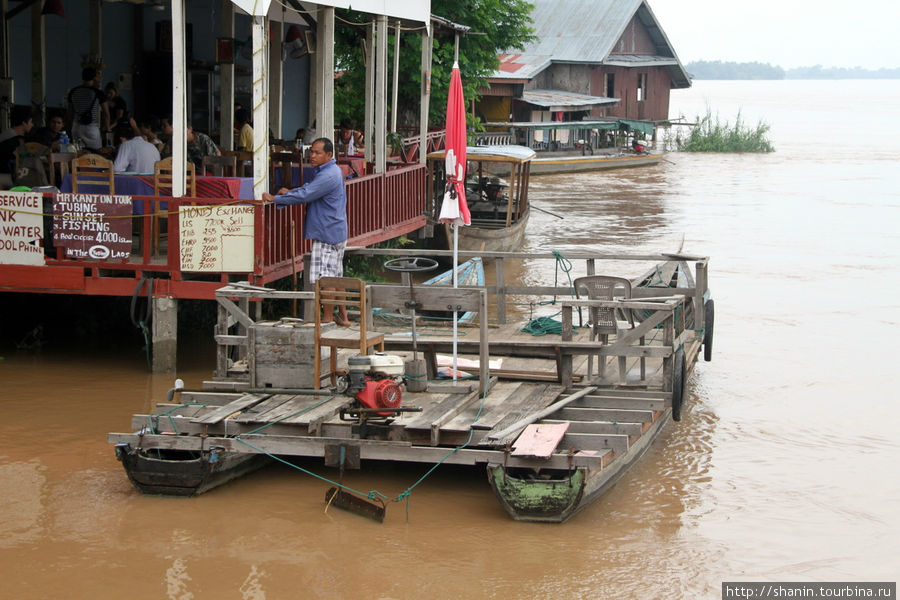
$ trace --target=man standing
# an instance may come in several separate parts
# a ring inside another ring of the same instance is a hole
[[[12,126],[0,133],[0,187],[5,189],[13,185],[15,150],[25,143],[26,136],[31,130],[33,126],[33,119],[30,107],[24,106],[15,106],[11,112],[11,120]]]
[[[105,132],[109,131],[109,114],[106,95],[99,88],[101,80],[101,73],[92,67],[87,67],[82,70],[82,85],[77,86],[68,93],[68,105],[69,119],[72,124],[72,139],[82,139],[86,148],[96,151],[103,147],[103,140],[101,136],[101,130]]]
[[[343,277],[343,256],[348,235],[345,188],[343,174],[333,158],[334,149],[331,140],[322,137],[313,141],[310,151],[310,163],[315,168],[312,176],[303,186],[293,189],[281,188],[276,196],[266,193],[261,196],[265,202],[274,201],[277,207],[298,204],[307,204],[306,216],[304,226],[304,238],[313,240],[309,281],[312,285],[321,277]],[[330,307],[326,307],[324,321],[333,320],[342,326],[347,323],[345,308],[341,307],[341,315],[333,315]]]
[[[141,173],[153,173],[155,164],[160,160],[160,154],[156,147],[141,136],[137,135],[131,125],[123,124],[116,128],[115,134],[120,143],[114,164],[114,171],[118,173],[124,172]]]

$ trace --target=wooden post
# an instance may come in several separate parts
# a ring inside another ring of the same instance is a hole
[[[334,23],[335,10],[333,7],[327,7],[319,6],[316,41],[316,84],[317,90],[316,119],[316,126],[319,137],[325,137],[333,140],[334,134]]]
[[[255,199],[260,199],[262,194],[269,191],[268,175],[269,171],[269,156],[268,133],[269,128],[268,97],[269,88],[268,83],[268,19],[263,15],[252,16],[253,66],[252,102],[253,134],[253,194]]]
[[[220,75],[220,122],[219,126],[220,134],[219,145],[222,150],[234,150],[234,137],[233,133],[234,115],[234,63],[219,63]],[[234,39],[234,5],[232,0],[221,0],[221,37]]]
[[[375,47],[376,51],[375,78],[375,137],[374,141],[375,147],[375,173],[384,173],[386,169],[386,101],[387,39],[387,17],[379,14],[376,18],[376,34]]]
[[[420,116],[420,135],[419,160],[420,164],[425,164],[427,151],[428,122],[431,86],[433,35],[430,26],[426,26],[426,32],[422,34],[421,75]]]
[[[42,2],[37,2],[32,5],[31,16],[31,105],[39,109],[34,112],[33,119],[35,127],[45,125],[46,76],[45,37],[45,24],[43,15],[41,14]]]
[[[364,156],[367,163],[373,162],[374,156],[374,146],[371,141],[375,139],[374,128],[374,116],[375,112],[374,101],[375,60],[374,41],[374,22],[369,22],[366,28],[366,60],[365,87],[364,142]]]
[[[506,324],[506,308],[505,304],[506,298],[506,294],[504,268],[504,259],[501,257],[494,259],[495,271],[496,293],[498,325]]]
[[[397,131],[398,96],[399,78],[400,33],[400,21],[398,20],[395,25],[394,42],[393,72],[392,91],[391,116],[391,131],[396,133]]]
[[[282,49],[284,30],[282,22],[274,21],[269,23],[272,33],[272,40],[269,46],[268,67],[267,71],[269,79],[268,93],[269,107],[269,127],[274,133],[275,139],[283,138],[282,125],[283,68],[282,55]]]
[[[184,0],[172,0],[172,78],[172,157],[173,161],[172,192],[172,197],[184,197],[186,188],[186,64],[185,37],[185,15]]]
[[[573,358],[572,354],[561,354],[558,359],[560,383],[568,390],[572,389],[573,385]],[[562,306],[562,320],[561,341],[572,341],[573,331],[573,324],[572,319],[573,315],[572,306]],[[593,359],[589,354],[589,360]]]
[[[695,294],[694,301],[695,329],[706,329],[705,318],[704,296],[708,288],[708,263],[704,260],[696,261],[695,270]]]
[[[152,299],[153,306],[152,311],[152,373],[172,373],[176,372],[177,346],[177,299],[172,297],[161,297]]]

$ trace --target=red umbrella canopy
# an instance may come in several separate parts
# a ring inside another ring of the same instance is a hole
[[[466,145],[467,141],[465,105],[459,68],[455,62],[452,71],[447,103],[446,122],[446,137],[445,141],[447,184],[439,218],[441,222],[454,222],[458,224],[471,225],[471,219],[465,196]]]

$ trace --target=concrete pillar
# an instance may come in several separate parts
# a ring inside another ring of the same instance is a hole
[[[176,298],[170,297],[153,298],[152,321],[152,373],[172,373],[176,372],[177,346],[177,316],[178,302]]]

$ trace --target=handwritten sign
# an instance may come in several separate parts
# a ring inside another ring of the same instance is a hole
[[[132,196],[88,194],[60,193],[55,196],[53,207],[53,245],[65,248],[65,256],[71,258],[90,258],[102,260],[127,259],[130,255],[132,244]]]
[[[39,265],[45,264],[43,246],[44,230],[42,216],[42,193],[1,191],[0,196],[0,264]]]
[[[250,206],[182,206],[179,215],[181,258],[181,271],[228,272],[248,272],[253,270],[254,238],[254,209]]]

